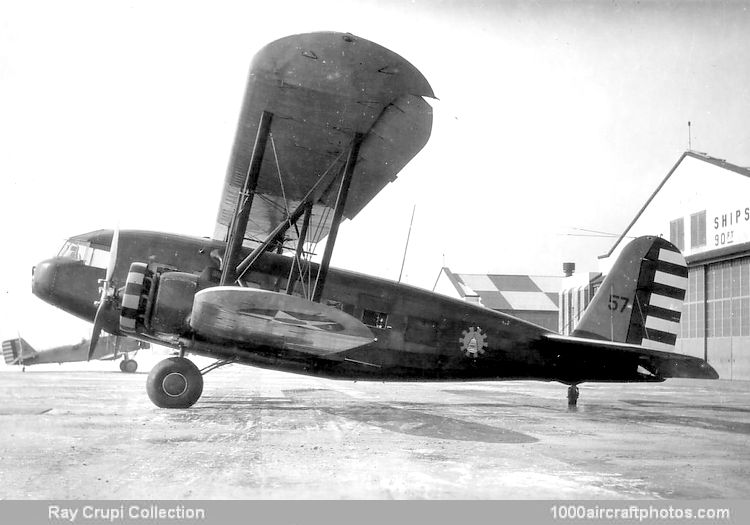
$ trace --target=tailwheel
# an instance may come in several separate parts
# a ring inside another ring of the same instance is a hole
[[[193,405],[201,396],[203,387],[203,378],[200,371],[192,361],[182,357],[170,357],[160,362],[154,366],[148,376],[146,385],[148,396],[155,405],[162,408],[187,408]]]
[[[120,364],[120,368],[122,372],[129,373],[136,373],[138,365],[136,361],[132,359],[124,359]]]
[[[579,390],[577,385],[569,385],[567,396],[568,400],[568,406],[573,407],[577,406],[577,402],[579,395]]]

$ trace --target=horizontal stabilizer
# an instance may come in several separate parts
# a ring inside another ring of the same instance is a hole
[[[555,348],[562,352],[569,351],[583,351],[595,349],[602,352],[610,352],[621,355],[634,355],[639,357],[639,364],[651,374],[660,378],[679,378],[718,379],[719,375],[705,360],[691,356],[653,349],[638,345],[575,337],[564,336],[557,334],[544,334],[544,339],[555,343]]]

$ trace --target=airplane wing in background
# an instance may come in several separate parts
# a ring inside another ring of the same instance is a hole
[[[330,182],[343,170],[348,150],[357,134],[364,135],[343,216],[352,219],[424,147],[431,133],[432,109],[423,97],[434,97],[432,89],[421,73],[402,57],[376,44],[349,34],[322,32],[286,37],[269,44],[257,54],[251,64],[245,96],[226,176],[213,238],[224,241],[237,206],[238,194],[244,185],[262,113],[266,111],[274,114],[244,238],[262,241],[315,186],[308,242],[317,242],[328,234],[338,187]],[[292,228],[286,240],[296,239]]]

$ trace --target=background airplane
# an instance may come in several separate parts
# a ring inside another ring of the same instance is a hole
[[[578,394],[576,385],[585,381],[653,382],[672,377],[716,378],[718,374],[702,360],[673,353],[686,286],[687,266],[677,248],[658,237],[639,237],[624,249],[572,337],[564,337],[514,317],[395,282],[329,268],[340,221],[354,217],[425,145],[431,132],[432,112],[424,97],[434,97],[431,87],[414,66],[386,48],[347,33],[312,33],[284,38],[267,46],[254,57],[212,240],[154,232],[102,230],[70,238],[58,256],[34,267],[32,290],[39,298],[94,324],[90,350],[92,354],[101,330],[172,347],[180,354],[158,363],[149,374],[146,391],[157,407],[186,408],[200,399],[205,372],[233,362],[331,378],[400,381],[440,381],[524,379],[555,380],[569,385],[568,400],[574,405]],[[188,353],[218,358],[215,364],[200,370],[183,356]],[[323,237],[326,241],[320,264],[309,260]]]
[[[78,344],[66,345],[40,350],[36,350],[22,338],[3,341],[2,348],[5,362],[9,365],[27,366],[41,364],[79,362],[88,360],[90,341],[84,338]],[[136,354],[142,348],[148,348],[148,344],[129,338],[118,336],[101,337],[96,345],[90,359],[105,360],[115,360],[120,359],[120,370],[129,373],[134,373],[137,369],[138,365],[136,361],[130,357],[131,353]]]

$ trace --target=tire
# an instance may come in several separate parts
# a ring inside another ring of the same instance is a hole
[[[146,385],[148,396],[155,405],[161,408],[188,408],[197,402],[202,393],[203,385],[203,378],[199,370],[193,362],[183,357],[171,357],[160,362],[154,366],[148,376]]]
[[[121,360],[119,363],[119,367],[121,371],[121,372],[125,372],[125,360]]]
[[[123,361],[123,371],[127,373],[134,373],[137,371],[138,365],[136,361],[132,359],[128,359],[128,360]]]

